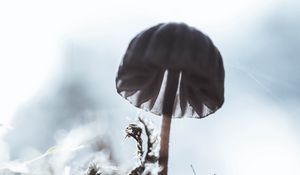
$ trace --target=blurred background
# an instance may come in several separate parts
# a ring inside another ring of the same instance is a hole
[[[86,169],[89,161],[95,159],[109,167],[113,165],[125,170],[135,166],[135,143],[131,140],[124,140],[124,130],[129,123],[135,121],[138,110],[117,94],[115,88],[115,77],[120,62],[130,40],[139,32],[160,22],[184,22],[201,30],[211,38],[222,54],[226,73],[225,82],[225,104],[218,112],[204,119],[177,119],[172,122],[169,170],[171,175],[193,174],[191,164],[197,174],[215,175],[265,175],[300,174],[300,117],[300,75],[300,3],[295,0],[260,1],[256,0],[202,1],[139,1],[135,0],[123,1],[46,1],[30,0],[28,1],[0,1],[0,8],[0,174],[26,173],[33,174],[61,174],[66,175]],[[153,121],[158,130],[161,117],[142,112],[143,116]],[[53,151],[48,149],[54,146],[61,148]]]

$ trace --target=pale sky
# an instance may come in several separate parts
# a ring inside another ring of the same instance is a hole
[[[124,30],[128,30],[128,40],[139,31],[133,31],[132,28],[141,30],[159,22],[174,21],[182,21],[200,28],[211,36],[217,45],[221,45],[221,49],[227,48],[224,40],[228,41],[227,32],[236,32],[234,40],[239,40],[239,29],[251,28],[251,23],[259,21],[261,17],[276,9],[283,1],[236,0],[224,1],[213,0],[209,1],[142,1],[138,0],[126,1],[61,1],[55,0],[49,1],[33,0],[23,1],[0,1],[0,116],[0,124],[6,126],[13,126],[11,119],[17,110],[33,98],[53,80],[59,75],[63,63],[65,42],[72,39],[85,40],[94,36],[99,33],[112,29],[120,23],[131,27],[124,27]],[[300,153],[297,149],[299,139],[295,140],[296,135],[290,127],[290,123],[283,119],[288,113],[268,104],[263,99],[257,99],[255,95],[241,96],[246,102],[242,104],[238,101],[229,101],[225,110],[217,115],[223,115],[237,107],[230,106],[238,104],[239,109],[244,109],[252,105],[256,110],[246,114],[242,111],[237,111],[229,118],[239,124],[235,129],[240,130],[242,135],[230,130],[233,126],[225,125],[216,125],[210,120],[205,119],[199,127],[211,126],[227,134],[223,138],[222,134],[215,133],[210,129],[216,139],[210,143],[215,145],[216,153],[208,160],[209,164],[217,158],[228,164],[224,165],[209,165],[202,162],[204,167],[216,168],[215,171],[225,175],[262,175],[269,174],[276,175],[300,173],[298,166]],[[192,125],[194,129],[198,127],[192,120],[174,122],[174,135],[178,134],[178,140],[185,139],[182,126]],[[190,170],[189,165],[184,168],[175,166],[174,172],[183,173]],[[196,152],[192,157],[188,157],[192,163],[197,162],[197,158],[204,155]],[[189,144],[202,145],[197,141],[189,140]],[[7,132],[0,129],[0,149],[1,147],[1,136]],[[239,115],[247,117],[246,121],[235,117]],[[225,119],[219,118],[216,123],[225,123]],[[194,149],[191,145],[186,145],[184,149]],[[171,159],[171,163],[176,164],[177,159]],[[278,128],[283,131],[277,136]],[[174,150],[175,153],[180,155],[180,150]],[[110,42],[115,42],[116,38],[112,37]],[[253,133],[250,128],[257,128]],[[262,114],[268,114],[267,118],[262,116]],[[236,144],[231,142],[239,139]],[[235,62],[228,57],[229,62]],[[197,164],[193,165],[197,170]],[[256,116],[250,120],[251,116]],[[218,145],[224,143],[228,145]],[[198,170],[200,175],[202,170]]]
[[[183,1],[144,1],[146,2],[136,0],[128,1],[50,1],[31,0],[27,1],[1,1],[0,4],[0,46],[1,50],[0,55],[0,84],[1,88],[0,95],[0,106],[6,106],[0,109],[0,121],[6,123],[10,121],[9,119],[20,105],[32,97],[38,92],[45,82],[49,81],[58,69],[61,63],[62,53],[62,48],[65,39],[68,39],[73,36],[79,36],[87,30],[88,31],[103,24],[113,24],[123,20],[130,20],[146,18],[152,18],[153,21],[182,21],[196,25],[200,25],[205,29],[211,30],[211,33],[215,32],[216,28],[222,28],[225,33],[229,28],[239,24],[239,21],[252,18],[258,14],[264,13],[264,9],[270,10],[275,3],[270,1],[247,0],[245,1],[232,0],[228,1]]]

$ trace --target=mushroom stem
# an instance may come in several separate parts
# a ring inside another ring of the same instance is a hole
[[[159,175],[167,175],[168,171],[168,162],[169,144],[169,140],[171,121],[171,117],[167,115],[163,115],[162,119],[161,130],[160,139],[160,143],[159,160],[159,165],[162,169]]]
[[[161,127],[160,142],[159,160],[159,165],[162,169],[162,171],[158,174],[161,175],[167,175],[168,169],[168,162],[169,142],[170,128],[172,117],[173,110],[173,106],[175,101],[176,92],[178,88],[179,74],[179,72],[177,71],[172,70],[168,70],[167,79],[165,90],[163,106],[162,112],[163,114]]]

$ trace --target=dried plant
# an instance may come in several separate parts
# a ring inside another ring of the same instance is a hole
[[[135,124],[129,124],[125,131],[127,135],[125,136],[130,137],[132,137],[136,140],[137,144],[138,151],[138,155],[141,161],[140,165],[129,172],[128,175],[148,175],[157,174],[159,169],[154,167],[157,166],[158,157],[157,155],[158,151],[157,146],[159,141],[157,134],[155,134],[154,129],[151,125],[150,122],[146,121],[141,117],[137,118],[142,125],[143,125],[147,139],[147,150],[145,156],[144,153],[142,144],[143,142],[142,137],[141,137],[143,130],[139,125]]]
[[[90,163],[90,164],[87,170],[86,175],[101,175],[102,173],[101,169],[97,163],[94,162]]]
[[[143,149],[143,141],[141,137],[142,132],[142,128],[136,124],[129,124],[129,126],[125,129],[126,135],[127,133],[126,137],[131,137],[135,139],[137,143],[137,155],[138,155],[140,160],[142,161]]]

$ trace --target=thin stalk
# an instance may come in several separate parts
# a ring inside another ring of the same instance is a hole
[[[169,145],[170,127],[172,118],[173,108],[175,100],[176,93],[178,86],[179,76],[179,72],[177,71],[172,70],[168,70],[167,79],[165,90],[162,112],[162,115],[163,113],[162,119],[160,139],[160,143],[159,160],[159,166],[164,169],[158,174],[161,175],[167,175],[168,173],[168,161]]]
[[[168,173],[168,162],[169,144],[169,140],[170,132],[171,120],[172,120],[170,116],[166,115],[163,115],[162,119],[161,130],[160,139],[160,143],[159,160],[159,166],[164,169],[158,174],[161,175],[167,175]]]

